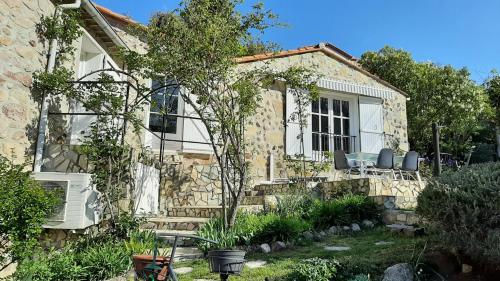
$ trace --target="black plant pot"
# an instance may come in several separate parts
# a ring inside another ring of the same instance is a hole
[[[239,250],[216,250],[208,252],[208,257],[210,268],[213,273],[219,273],[222,280],[227,280],[228,275],[239,275],[242,271],[245,260],[245,256],[246,252]]]

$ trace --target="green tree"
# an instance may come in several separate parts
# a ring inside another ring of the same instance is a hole
[[[32,178],[24,165],[16,165],[4,157],[0,156],[0,271],[8,260],[15,261],[31,257],[36,247],[38,247],[38,239],[43,229],[42,224],[46,222],[47,217],[54,211],[55,206],[60,202],[55,192],[49,192],[44,189]],[[6,256],[10,258],[6,260],[3,260]]]
[[[487,99],[482,88],[472,80],[466,68],[456,69],[448,65],[442,66],[429,62],[416,62],[408,52],[387,46],[376,52],[368,52],[363,54],[360,60],[360,64],[369,71],[409,94],[409,101],[407,101],[408,135],[411,148],[424,153],[432,151],[431,138],[432,134],[431,123],[436,122],[443,126],[442,133],[442,146],[444,151],[459,155],[466,151],[474,135],[481,126],[481,122],[489,111]]]
[[[497,158],[500,158],[500,75],[497,71],[492,71],[491,77],[486,80],[485,85],[486,92],[489,98],[490,103],[493,110],[496,134],[497,150],[496,152]]]
[[[274,25],[276,16],[263,8],[262,4],[254,5],[252,10],[246,14],[239,13],[237,7],[243,0],[189,0],[181,3],[178,9],[171,12],[161,12],[154,15],[147,26],[139,26],[136,33],[148,43],[148,51],[144,56],[131,52],[125,52],[125,57],[134,58],[136,69],[129,65],[129,70],[145,77],[159,80],[165,77],[168,82],[164,87],[169,87],[173,84],[179,85],[179,93],[185,103],[192,107],[207,129],[211,145],[220,170],[220,179],[222,186],[222,202],[225,225],[232,226],[235,221],[237,210],[244,196],[244,191],[248,187],[249,163],[246,158],[247,146],[244,134],[245,128],[245,120],[255,112],[261,99],[261,90],[278,80],[291,83],[287,86],[298,89],[314,91],[315,83],[306,79],[311,76],[307,70],[299,69],[282,72],[272,72],[266,65],[250,69],[238,68],[235,58],[243,54],[251,53],[256,49],[270,49],[252,35],[261,32]]]

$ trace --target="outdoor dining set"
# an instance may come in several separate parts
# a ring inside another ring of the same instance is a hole
[[[419,170],[419,164],[420,160],[418,153],[414,151],[409,151],[403,156],[396,156],[393,150],[389,148],[383,148],[378,154],[361,152],[347,154],[341,150],[334,151],[334,166],[336,170],[343,171],[344,175],[350,179],[354,173],[362,177],[382,177],[405,180],[408,179],[414,179],[421,181]]]

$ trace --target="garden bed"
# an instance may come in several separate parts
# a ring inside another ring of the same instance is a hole
[[[298,246],[278,252],[266,254],[260,253],[252,253],[247,256],[247,260],[252,261],[259,260],[267,262],[264,266],[252,269],[245,267],[241,276],[231,277],[231,280],[265,280],[266,276],[270,280],[285,280],[304,259],[314,258],[335,259],[352,274],[370,274],[372,280],[379,280],[387,267],[398,263],[413,262],[423,248],[424,244],[423,238],[404,237],[392,234],[384,228],[378,228],[373,230],[350,235],[336,235],[325,237],[322,241],[306,243],[302,246]],[[193,271],[188,274],[181,276],[181,280],[186,281],[200,279],[218,280],[218,275],[210,273],[207,261],[202,260],[178,263],[176,267],[192,267]],[[325,246],[340,245],[350,247],[348,251],[328,251]],[[377,245],[376,242],[388,242]]]

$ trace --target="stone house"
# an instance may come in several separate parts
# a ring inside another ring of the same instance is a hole
[[[384,147],[392,147],[408,152],[406,108],[407,95],[361,67],[354,57],[331,44],[321,43],[317,45],[270,54],[263,54],[238,58],[238,69],[258,67],[264,63],[276,70],[283,70],[292,66],[304,66],[316,71],[321,77],[318,82],[321,93],[321,99],[311,105],[308,125],[304,135],[305,155],[312,161],[321,161],[324,152],[341,149],[347,152],[377,152]],[[131,138],[126,140],[136,145],[149,147],[158,154],[162,145],[159,137],[163,130],[166,140],[163,144],[162,178],[157,197],[159,212],[168,217],[204,217],[213,215],[219,209],[221,193],[217,166],[214,161],[205,130],[200,121],[182,117],[193,116],[194,112],[178,96],[160,92],[152,97],[160,103],[176,102],[174,117],[169,117],[168,127],[163,129],[158,110],[153,107],[145,109],[144,123],[148,129],[138,138]],[[21,162],[26,155],[30,159],[35,158],[40,104],[33,99],[30,90],[33,72],[44,69],[47,64],[47,47],[39,43],[34,28],[42,15],[52,16],[56,6],[51,0],[0,0],[0,109],[0,153]],[[298,139],[298,124],[289,121],[290,113],[294,111],[294,101],[286,85],[277,83],[274,87],[262,90],[262,105],[247,123],[246,133],[250,146],[248,159],[251,163],[253,185],[272,185],[289,177],[284,158],[300,153]],[[80,77],[92,71],[110,67],[118,69],[122,67],[116,53],[118,46],[143,51],[146,47],[144,43],[126,33],[126,26],[135,22],[129,18],[94,4],[88,0],[82,0],[79,8],[84,19],[82,26],[83,36],[76,44],[77,50],[73,62],[75,73]],[[50,156],[49,146],[54,144],[79,145],[79,140],[91,121],[87,116],[66,119],[63,131],[49,128],[44,157]],[[244,203],[250,207],[260,204],[260,199],[249,196]],[[183,223],[192,222],[192,219],[175,221]],[[144,81],[153,87],[156,81]],[[335,171],[331,171],[325,177],[331,177]],[[68,107],[63,110],[82,110]],[[45,171],[56,169],[46,166]]]

